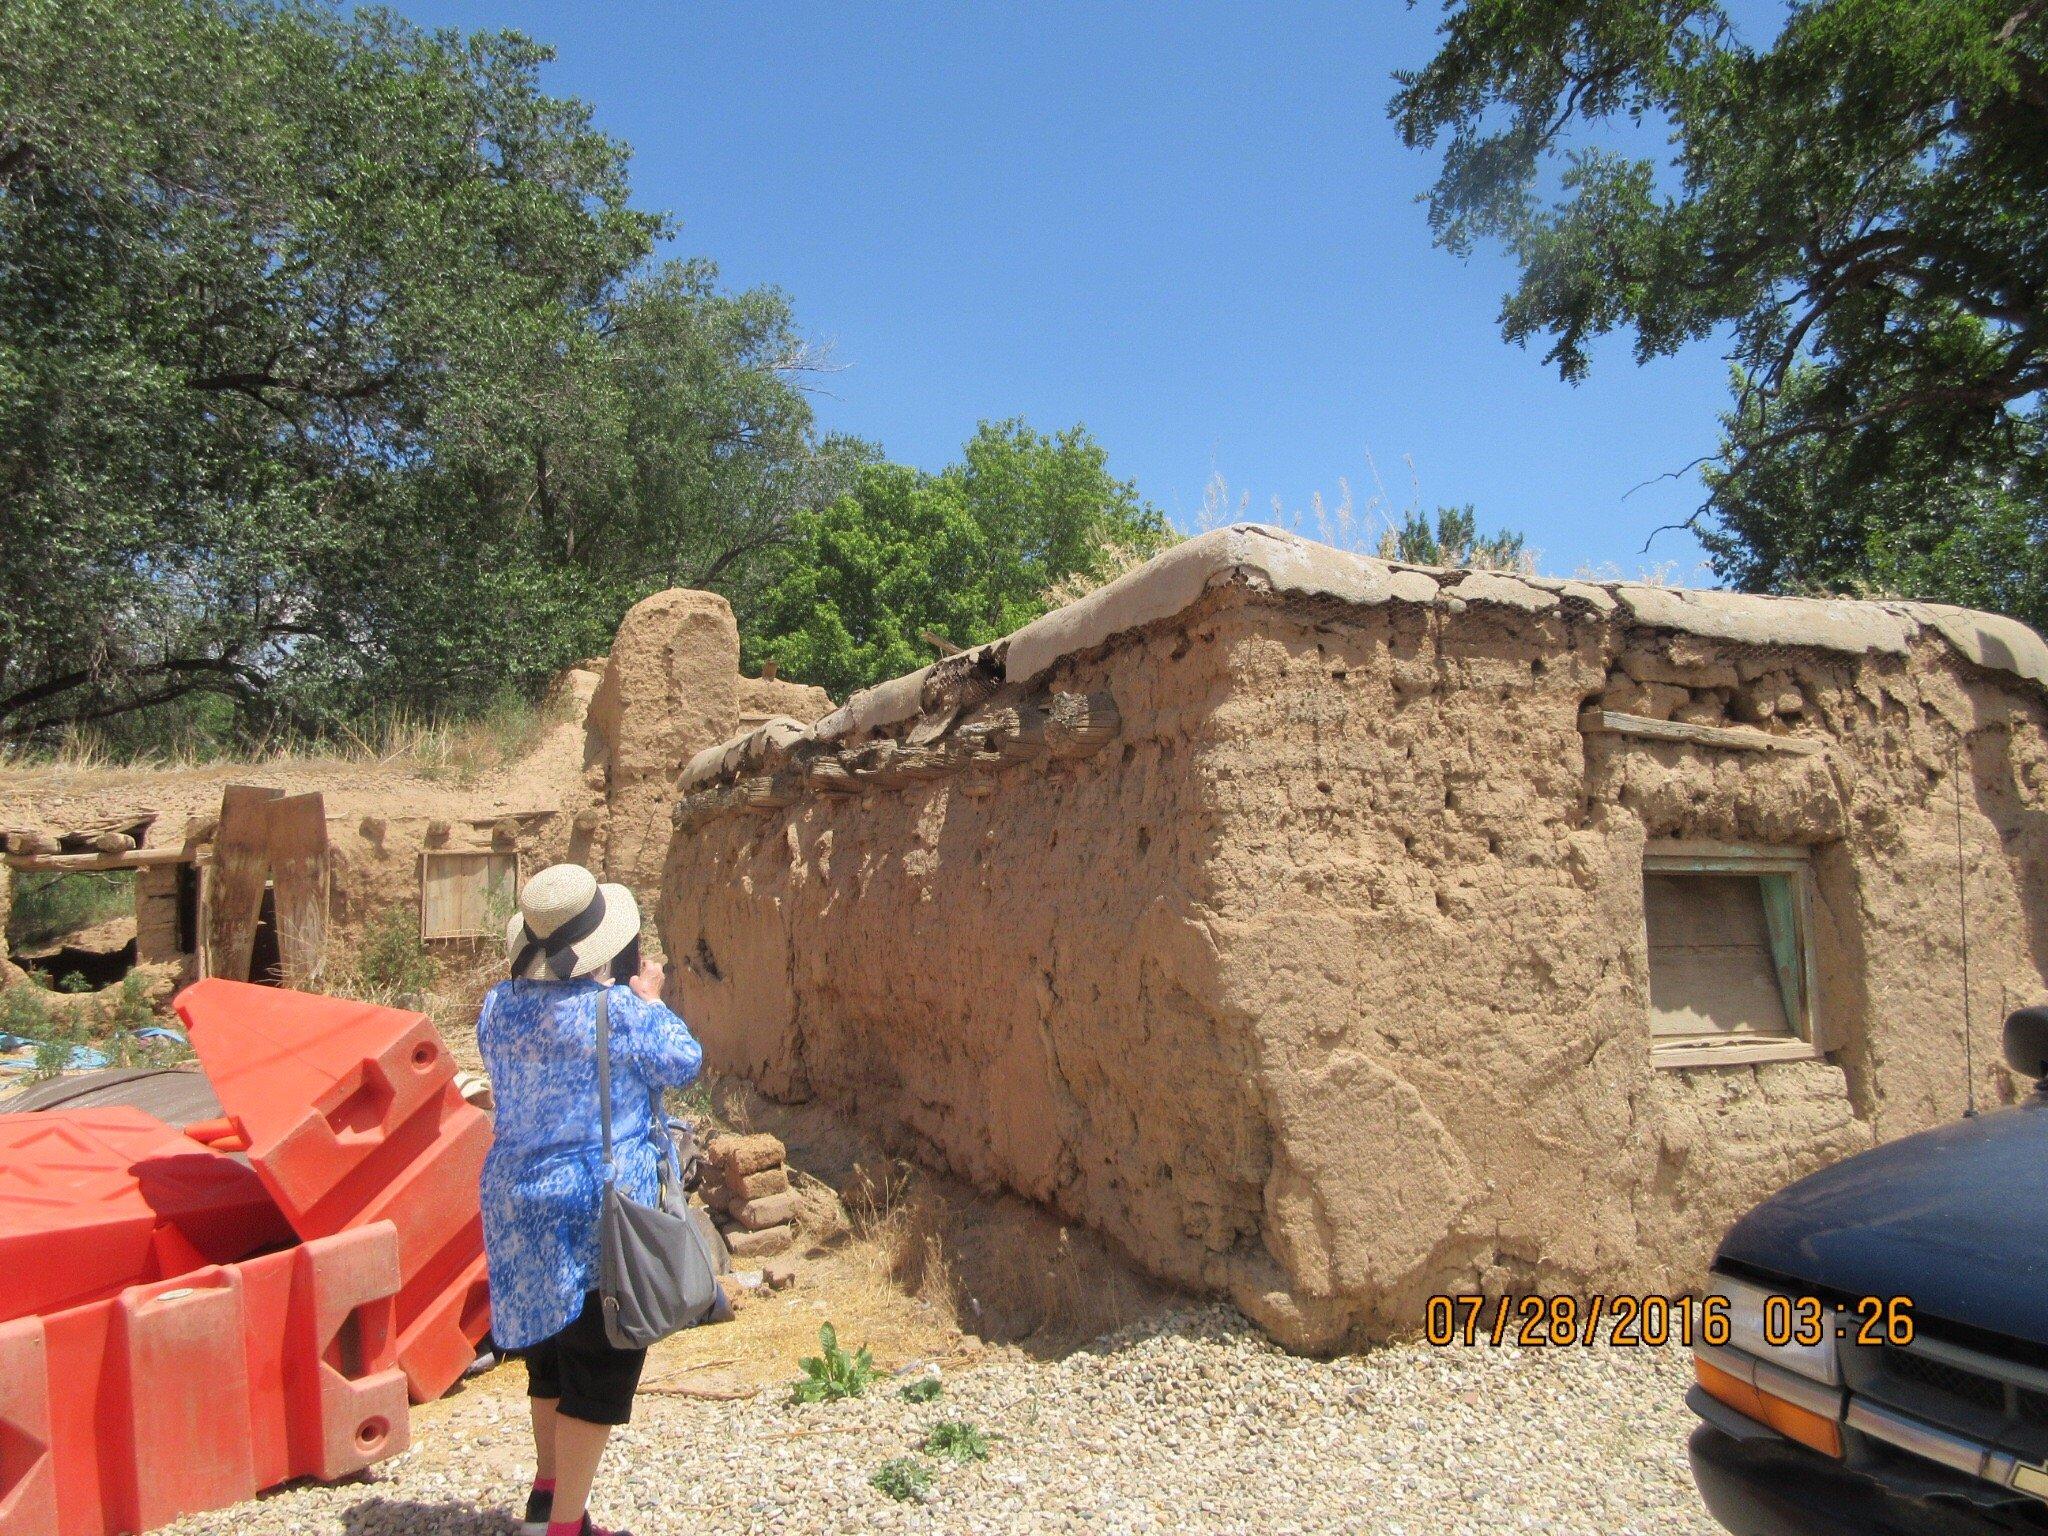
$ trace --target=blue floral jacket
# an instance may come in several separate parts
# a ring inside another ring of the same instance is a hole
[[[598,1280],[598,1221],[604,1178],[595,1058],[596,1003],[601,991],[609,994],[614,1156],[620,1188],[633,1198],[650,1203],[656,1198],[661,1157],[674,1157],[661,1107],[662,1089],[689,1084],[701,1069],[701,1049],[680,1017],[663,1004],[645,1002],[623,984],[607,988],[588,978],[565,982],[507,980],[486,994],[478,1025],[478,1041],[497,1101],[495,1135],[481,1178],[482,1211],[495,1339],[504,1348],[520,1348],[543,1341],[575,1319]]]

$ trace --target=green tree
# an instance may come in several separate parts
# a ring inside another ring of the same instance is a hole
[[[539,90],[546,49],[514,33],[423,32],[387,12],[265,0],[18,0],[0,8],[0,736],[30,737],[152,708],[217,722],[204,699],[227,699],[245,727],[280,720],[307,727],[394,701],[460,707],[598,648],[628,602],[675,579],[713,585],[742,598],[758,587],[798,508],[829,500],[846,483],[854,457],[847,445],[817,443],[796,375],[813,362],[779,293],[723,294],[708,264],[646,265],[664,220],[629,206],[625,147],[592,129],[586,106]]]
[[[1018,421],[983,423],[957,463],[935,476],[894,464],[869,463],[852,493],[815,514],[799,514],[795,549],[745,629],[749,663],[773,658],[785,675],[818,684],[838,696],[912,670],[934,658],[925,631],[964,647],[997,638],[1047,610],[1063,582],[1098,579],[1162,546],[1170,537],[1163,516],[1108,472],[1105,453],[1081,427],[1048,438]]]
[[[1747,586],[1893,590],[1997,604],[2039,623],[2048,613],[2040,575],[2048,340],[2048,10],[2037,0],[1800,0],[1767,45],[1746,40],[1713,0],[1614,0],[1556,5],[1524,0],[1464,0],[1449,6],[1437,57],[1402,80],[1390,112],[1411,147],[1443,146],[1443,170],[1428,199],[1438,242],[1462,254],[1484,239],[1503,242],[1522,270],[1501,317],[1508,339],[1549,338],[1547,357],[1572,382],[1585,375],[1590,340],[1617,329],[1633,331],[1639,361],[1713,334],[1731,338],[1737,392],[1703,510],[1716,569]],[[1593,128],[1670,134],[1669,165],[1593,140]]]
[[[1417,510],[1409,510],[1398,527],[1390,527],[1381,538],[1380,558],[1422,565],[1500,570],[1520,570],[1527,561],[1524,534],[1508,530],[1483,535],[1478,532],[1474,506],[1468,502],[1460,507],[1438,507],[1433,519]]]

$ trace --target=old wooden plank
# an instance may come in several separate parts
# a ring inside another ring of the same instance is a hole
[[[1658,1068],[1723,1067],[1754,1065],[1772,1062],[1823,1060],[1824,1053],[1809,1041],[1797,1038],[1743,1040],[1739,1039],[1690,1042],[1658,1041],[1652,1049],[1652,1065]]]
[[[501,931],[514,906],[519,883],[519,857],[515,851],[423,851],[421,877],[421,936],[427,940],[489,937]]]
[[[132,850],[110,854],[96,853],[55,854],[51,853],[8,853],[4,859],[7,867],[18,870],[65,871],[84,871],[126,869],[145,869],[189,863],[203,862],[202,857],[189,849],[164,847]]]
[[[138,869],[136,882],[137,960],[143,964],[173,962],[182,957],[178,867],[174,865],[156,865]]]
[[[1609,734],[1732,750],[1780,752],[1795,755],[1817,755],[1825,751],[1825,744],[1810,737],[1776,734],[1751,728],[1707,726],[1612,711],[1588,711],[1580,720],[1580,730],[1587,734]]]
[[[319,791],[272,800],[267,806],[267,841],[281,961],[286,986],[304,990],[316,985],[324,969],[330,860],[323,798]]]
[[[224,790],[212,869],[207,883],[206,974],[237,980],[248,980],[257,925],[268,875],[269,803],[282,798],[282,791],[266,786],[230,785]]]

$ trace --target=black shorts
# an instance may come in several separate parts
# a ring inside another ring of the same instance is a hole
[[[517,1351],[527,1364],[530,1397],[559,1399],[558,1412],[573,1419],[594,1424],[621,1425],[630,1421],[633,1400],[645,1361],[646,1349],[616,1349],[606,1336],[599,1299],[594,1291],[586,1296],[582,1313],[560,1331],[537,1344]]]

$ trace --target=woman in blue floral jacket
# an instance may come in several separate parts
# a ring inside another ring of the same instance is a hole
[[[598,998],[608,996],[615,1174],[624,1192],[648,1204],[657,1198],[660,1162],[675,1156],[662,1105],[663,1090],[691,1083],[701,1067],[701,1050],[681,1019],[661,1001],[662,967],[651,961],[634,966],[641,923],[637,903],[625,886],[599,883],[580,865],[555,865],[525,884],[507,935],[512,976],[485,996],[477,1033],[497,1104],[495,1138],[480,1181],[495,1341],[525,1357],[538,1464],[523,1523],[528,1536],[600,1536],[585,1513],[591,1483],[613,1426],[627,1422],[646,1351],[616,1349],[606,1336],[597,1297],[599,1212],[605,1176],[594,1053]]]

